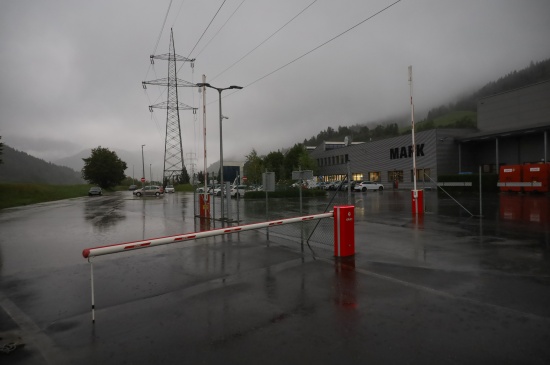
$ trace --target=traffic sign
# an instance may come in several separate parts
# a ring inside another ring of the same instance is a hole
[[[141,182],[145,182],[146,179],[143,177],[141,178]]]

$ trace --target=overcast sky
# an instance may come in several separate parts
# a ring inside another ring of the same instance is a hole
[[[196,59],[193,73],[189,63],[182,66],[177,77],[192,82],[201,82],[202,74],[215,87],[244,86],[239,92],[225,91],[222,99],[224,119],[224,160],[241,160],[254,148],[261,154],[289,147],[327,128],[395,118],[406,122],[409,118],[408,66],[413,65],[415,120],[421,120],[430,108],[453,101],[461,94],[471,91],[510,72],[550,57],[550,0],[403,0],[373,17],[378,12],[392,4],[395,0],[270,0],[155,0],[64,0],[1,0],[0,5],[0,135],[5,144],[49,161],[99,146],[141,153],[143,143],[149,161],[160,167],[163,159],[166,110],[156,109],[151,115],[147,105],[164,102],[167,94],[162,87],[150,86],[144,91],[140,82],[167,76],[167,61],[157,60],[151,67],[148,55],[168,53],[170,27],[174,32],[176,54]],[[182,110],[181,119],[184,154],[196,154],[198,167],[202,167],[202,115]],[[207,90],[207,135],[208,163],[219,161],[219,119],[217,91]],[[180,101],[197,108],[201,97],[196,88],[180,88]],[[321,45],[363,21],[360,25],[328,43]],[[163,23],[171,2],[164,29]]]

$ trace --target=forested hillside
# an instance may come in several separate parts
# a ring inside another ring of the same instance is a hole
[[[519,88],[546,80],[550,80],[550,59],[535,63],[531,62],[530,66],[519,71],[515,70],[493,82],[487,84],[475,92],[455,102],[433,108],[429,111],[425,119],[416,121],[415,130],[419,131],[437,128],[475,128],[477,124],[477,101],[481,98]],[[393,137],[410,132],[410,127],[405,130],[400,130],[397,123],[383,123],[376,125],[375,121],[366,125],[340,126],[336,128],[329,127],[324,131],[319,132],[316,136],[304,140],[303,144],[309,146],[316,146],[325,141],[343,141],[346,136],[351,136],[354,141],[362,142]]]
[[[85,182],[81,177],[79,173],[67,167],[59,166],[31,156],[24,152],[18,151],[4,144],[2,158],[3,162],[0,166],[0,182],[21,183],[33,183],[56,184],[81,184]]]

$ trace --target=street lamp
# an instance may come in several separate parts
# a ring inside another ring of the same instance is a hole
[[[221,101],[222,97],[221,98],[222,91],[232,89],[243,89],[243,87],[234,85],[230,86],[226,88],[218,88],[213,86],[208,83],[197,83],[196,86],[199,87],[208,87],[217,90],[219,94],[219,118],[220,140],[220,174],[221,196],[221,217],[223,220],[224,211],[223,188],[224,188],[223,167],[223,148],[222,127],[222,120],[224,117],[222,114],[222,105]]]
[[[142,188],[144,188],[145,173],[144,164],[144,158],[143,147],[146,145],[143,145],[141,146],[142,150],[142,169],[143,167],[142,174]]]

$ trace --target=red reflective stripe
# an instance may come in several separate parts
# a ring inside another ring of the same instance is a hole
[[[125,251],[127,249],[132,249],[136,247],[135,245],[129,245],[131,246],[126,246],[124,247]]]
[[[148,242],[138,245],[141,247],[145,247],[150,245],[151,243],[152,242]]]

